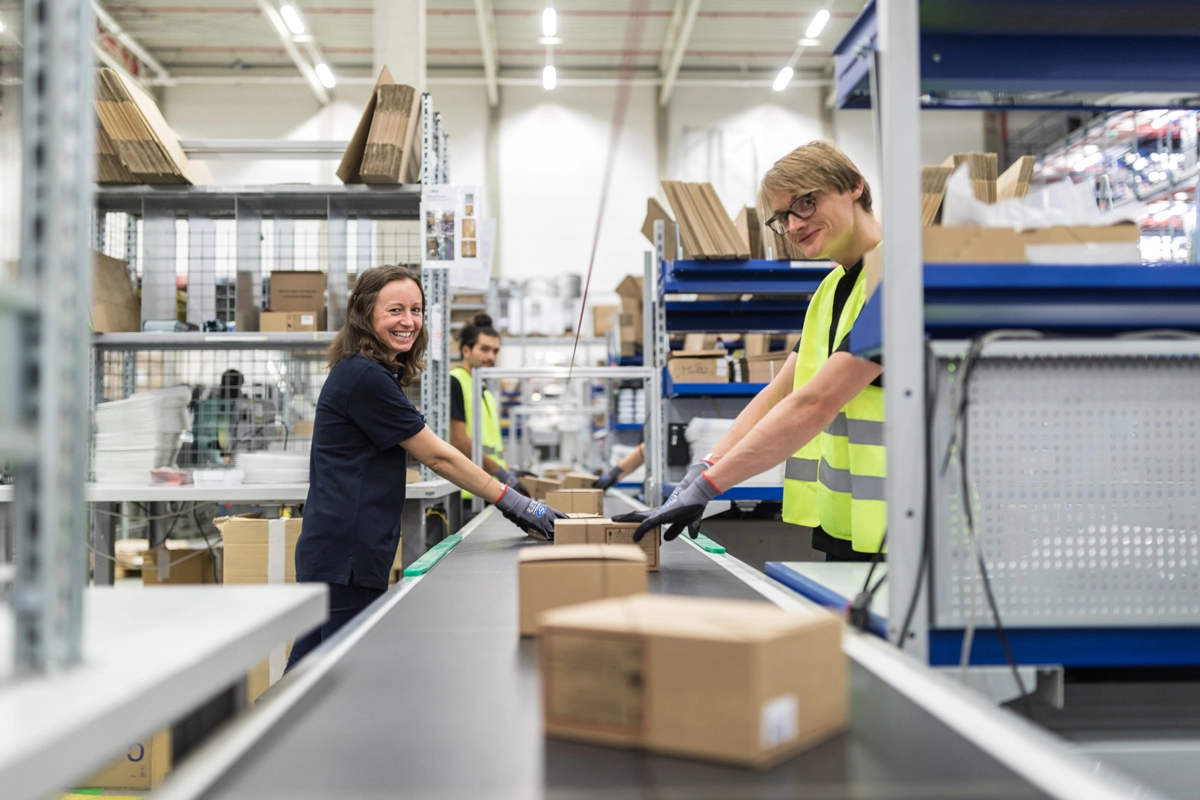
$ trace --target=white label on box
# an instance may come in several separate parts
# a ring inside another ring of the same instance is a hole
[[[302,314],[300,318],[302,325],[315,325],[315,315],[309,314]]]
[[[799,734],[799,723],[798,698],[792,694],[786,694],[767,700],[762,706],[760,714],[760,746],[764,749],[772,749],[797,738]]]
[[[270,519],[268,523],[268,548],[267,583],[283,583],[285,571],[286,525],[286,519]]]
[[[160,582],[169,579],[170,575],[170,555],[164,545],[162,549],[158,550],[157,555],[157,580]]]
[[[724,378],[728,376],[728,363],[723,359],[718,359],[716,365],[715,376]]]

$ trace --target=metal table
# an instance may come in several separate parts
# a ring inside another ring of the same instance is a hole
[[[202,797],[222,800],[393,797],[440,798],[783,798],[954,798],[1123,797],[1097,788],[1094,765],[1070,754],[1047,733],[922,672],[922,666],[880,641],[848,635],[847,650],[853,657],[851,730],[771,770],[761,772],[645,753],[548,739],[542,736],[536,641],[517,637],[517,553],[535,544],[489,509],[463,530],[464,540],[424,577],[405,580],[289,677],[241,724],[184,765],[159,796],[166,800]],[[650,574],[650,591],[750,599],[770,598],[784,605],[813,607],[786,589],[730,557],[707,554],[687,541],[664,543],[661,572]],[[1079,794],[1044,793],[1018,772],[1045,771],[1048,782],[1077,787]],[[898,664],[898,678],[882,679],[880,664]],[[1009,751],[999,758],[980,747],[992,740]],[[703,664],[678,678],[704,681]],[[896,689],[904,680],[920,687],[907,693]],[[964,718],[959,726],[947,714]]]

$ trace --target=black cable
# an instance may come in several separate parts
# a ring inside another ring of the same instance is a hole
[[[876,593],[887,577],[886,572],[873,587],[871,581],[877,566],[881,562],[886,541],[887,533],[885,529],[877,551],[873,554],[870,567],[866,576],[862,590],[857,595],[848,608],[848,617],[851,625],[861,631],[865,631],[870,621],[870,607]]]
[[[907,640],[926,574],[929,568],[932,532],[931,510],[933,506],[932,440],[931,432],[939,391],[939,382],[937,378],[937,363],[931,345],[927,339],[925,343],[926,367],[926,420],[925,457],[926,471],[922,545],[917,576],[896,644],[901,649]]]

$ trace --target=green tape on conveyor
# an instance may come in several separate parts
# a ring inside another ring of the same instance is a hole
[[[694,540],[696,544],[707,552],[715,554],[726,554],[726,549],[703,534],[699,534]]]
[[[443,557],[461,541],[462,537],[458,534],[454,534],[441,541],[408,567],[404,569],[404,577],[415,577],[422,576],[435,566]]]

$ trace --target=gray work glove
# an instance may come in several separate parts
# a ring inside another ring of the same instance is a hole
[[[672,502],[684,491],[707,469],[714,463],[703,458],[689,467],[683,478],[668,498],[667,503]]]
[[[622,471],[619,465],[613,467],[598,478],[594,485],[595,488],[605,490],[611,487],[617,483],[622,475]]]
[[[501,511],[505,518],[527,533],[534,533],[548,540],[554,540],[554,523],[556,519],[566,519],[567,515],[539,501],[528,498],[507,486],[494,504]]]
[[[641,522],[634,534],[634,541],[640,541],[647,531],[652,528],[669,525],[663,536],[664,541],[674,540],[686,527],[693,539],[698,536],[701,519],[707,504],[720,492],[702,472],[686,489],[674,492],[662,506],[646,511],[634,512],[613,517],[613,522]]]
[[[511,471],[501,466],[493,476],[500,482],[515,490],[523,495],[527,493],[520,483],[520,477],[516,471]]]

